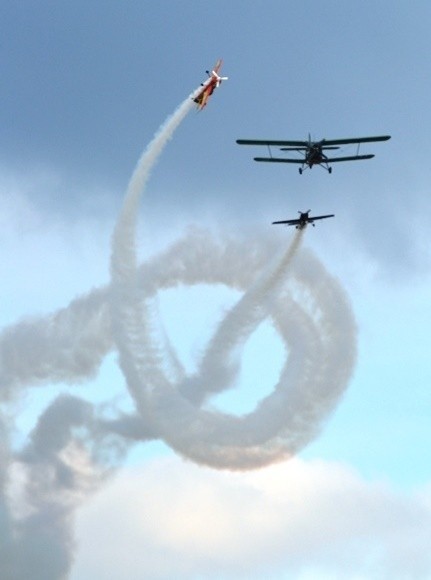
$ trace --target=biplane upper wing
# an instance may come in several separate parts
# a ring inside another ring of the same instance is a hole
[[[257,145],[278,146],[282,147],[286,146],[291,147],[303,147],[307,148],[310,146],[310,142],[305,140],[263,140],[239,139],[235,143],[242,145]],[[338,139],[332,140],[322,139],[321,141],[315,142],[324,146],[352,144],[357,144],[371,142],[385,141],[390,139],[391,137],[387,135],[383,136],[377,136],[354,138]]]
[[[222,65],[222,59],[218,59],[213,69],[212,69],[217,75]]]
[[[373,136],[369,137],[351,138],[340,139],[330,140],[323,139],[321,144],[328,145],[336,145],[355,144],[384,141],[390,140],[391,136],[387,135],[382,136]]]
[[[283,146],[302,147],[306,148],[309,144],[308,141],[296,141],[288,140],[290,141],[282,140],[256,140],[242,139],[238,139],[235,143],[242,145],[256,145],[279,146]]]

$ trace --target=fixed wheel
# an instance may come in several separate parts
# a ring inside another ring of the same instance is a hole
[[[331,175],[332,172],[332,168],[331,166],[328,170]]]
[[[302,168],[299,168],[299,173],[301,176],[303,171]]]

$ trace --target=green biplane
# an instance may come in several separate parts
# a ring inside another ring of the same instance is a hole
[[[299,173],[302,174],[303,170],[307,167],[311,169],[314,165],[320,165],[331,174],[332,168],[330,164],[337,162],[371,159],[375,156],[372,154],[359,155],[359,144],[364,143],[383,141],[389,140],[391,136],[381,136],[326,140],[312,141],[309,134],[308,141],[280,140],[260,140],[238,139],[236,142],[241,145],[267,145],[269,152],[269,157],[255,157],[254,161],[265,162],[300,164]],[[341,145],[354,145],[355,143],[358,147],[355,155],[335,157],[329,157],[324,151],[339,150]],[[276,157],[272,156],[271,146],[279,147],[280,151],[293,151],[301,153],[302,157],[294,158]]]

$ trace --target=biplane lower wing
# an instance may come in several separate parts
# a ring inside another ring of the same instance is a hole
[[[260,162],[290,163],[299,164],[304,164],[304,159],[281,158],[270,157],[255,157],[254,160]]]
[[[198,106],[199,109],[201,109],[205,106],[209,96],[209,90],[205,88],[194,100],[194,101]]]
[[[254,160],[260,162],[290,163],[295,164],[304,164],[305,160],[303,159],[284,158],[268,157],[255,157]],[[349,161],[370,159],[374,157],[374,154],[365,154],[367,155],[348,156],[344,157],[328,158],[323,159],[321,163],[329,163]]]
[[[363,154],[365,155],[347,156],[343,157],[325,158],[325,163],[343,162],[345,161],[364,160],[373,158],[376,155],[372,154]]]

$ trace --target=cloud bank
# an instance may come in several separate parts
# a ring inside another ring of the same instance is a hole
[[[408,497],[391,489],[386,483],[369,483],[345,465],[317,461],[305,462],[297,458],[258,471],[231,473],[200,468],[175,458],[155,460],[137,470],[125,470],[89,505],[79,513],[77,531],[81,546],[72,580],[85,580],[92,577],[103,579],[126,577],[132,580],[144,577],[158,579],[177,578],[181,579],[214,578],[226,580],[241,578],[323,579],[327,578],[360,579],[427,579],[431,571],[429,540],[431,532],[431,490],[424,490]]]

